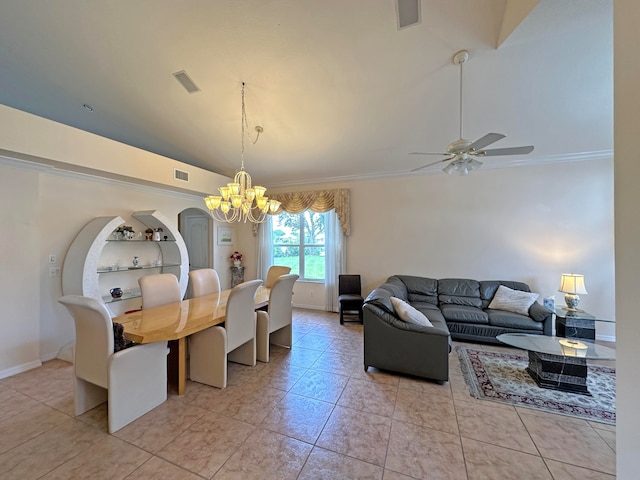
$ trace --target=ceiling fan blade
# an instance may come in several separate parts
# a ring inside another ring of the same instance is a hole
[[[493,156],[512,155],[516,155],[527,154],[534,150],[534,146],[524,146],[522,147],[516,147],[496,149],[485,150],[474,152],[474,155],[481,156]]]
[[[491,144],[500,140],[505,137],[505,135],[496,133],[489,133],[472,143],[467,149],[467,151],[472,150],[479,150]]]
[[[447,158],[418,167],[411,170],[409,171],[414,172],[430,167],[434,165],[452,160],[455,157],[447,157]]]
[[[412,152],[408,154],[411,155],[438,155],[440,156],[445,155],[449,155],[446,153],[441,153],[443,152],[438,153],[432,152]]]

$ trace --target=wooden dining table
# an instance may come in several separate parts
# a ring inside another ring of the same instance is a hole
[[[127,339],[140,344],[164,341],[176,341],[177,347],[177,389],[179,395],[183,395],[186,387],[187,371],[187,336],[225,322],[227,302],[232,289],[216,293],[172,303],[157,307],[137,311],[114,317],[113,321],[123,324],[124,334]],[[270,289],[262,286],[257,289],[255,297],[255,309],[268,305]]]

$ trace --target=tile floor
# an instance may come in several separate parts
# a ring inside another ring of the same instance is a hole
[[[44,366],[0,381],[0,479],[255,479],[449,479],[456,480],[507,479],[615,479],[615,427],[473,399],[468,393],[455,353],[450,354],[451,381],[444,385],[376,371],[363,372],[362,326],[358,324],[340,325],[336,314],[296,309],[294,316],[294,349],[272,348],[272,362],[251,367],[229,364],[229,387],[223,391],[189,381],[184,397],[171,392],[168,401],[113,435],[107,433],[105,405],[76,418],[72,414],[72,366],[61,360],[46,362]]]

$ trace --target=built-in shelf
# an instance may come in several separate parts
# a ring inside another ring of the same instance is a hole
[[[106,303],[113,304],[141,297],[133,287],[137,285],[137,280],[140,276],[155,273],[173,273],[178,278],[183,298],[187,288],[189,264],[186,246],[179,232],[163,215],[155,210],[134,212],[132,216],[146,227],[155,230],[161,228],[167,235],[167,240],[155,241],[143,239],[115,240],[112,235],[115,229],[124,224],[125,220],[120,216],[98,217],[89,222],[78,234],[72,243],[65,258],[62,275],[62,286],[64,295],[74,294],[86,296],[102,300]],[[109,294],[110,287],[122,287],[126,293],[121,298],[113,299]],[[132,256],[141,254],[140,258],[145,264],[137,268],[129,267]],[[117,269],[108,266],[119,264]],[[162,265],[153,265],[157,261]],[[127,248],[123,244],[131,244]]]
[[[99,269],[98,268],[97,273],[102,274],[110,273],[125,272],[135,270],[158,269],[166,268],[171,267],[180,267],[180,264],[165,264],[161,265],[146,265],[135,267],[120,267],[116,269],[111,268]]]
[[[102,300],[106,303],[114,303],[131,299],[140,298],[141,294],[140,290],[133,290],[135,291],[123,292],[122,296],[118,298],[114,298],[110,295],[102,296]]]
[[[109,242],[128,243],[137,243],[135,242],[142,243],[150,244],[157,243],[162,243],[166,241],[164,240],[160,241],[144,240],[134,240],[136,239],[128,240],[122,240],[108,239],[105,241]],[[167,239],[166,242],[174,242],[177,240],[173,239]]]

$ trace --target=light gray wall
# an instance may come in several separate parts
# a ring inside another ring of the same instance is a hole
[[[0,320],[3,333],[0,337],[0,379],[40,365],[40,361],[55,357],[74,341],[74,329],[70,316],[56,300],[62,295],[61,277],[49,277],[48,255],[57,255],[56,266],[62,267],[67,249],[78,231],[94,217],[104,215],[119,215],[128,223],[133,212],[141,210],[158,210],[177,225],[179,211],[190,208],[204,209],[202,192],[210,192],[230,180],[226,177],[29,114],[0,104],[0,219],[3,230],[0,276],[0,288],[3,310]],[[190,181],[186,183],[173,179],[174,168],[190,171]],[[225,253],[214,251],[214,267],[223,263],[220,256]]]
[[[39,175],[32,171],[16,168],[0,166],[0,222],[2,234],[0,253],[0,302],[2,309],[0,316],[0,324],[2,331],[0,338],[0,378],[19,372],[18,367],[25,369],[33,368],[39,365],[40,318],[40,277],[42,273],[40,266],[39,243],[41,232],[38,220],[40,203],[39,196]]]
[[[391,274],[398,273],[429,276],[435,278],[458,277],[480,279],[508,279],[524,281],[542,296],[555,295],[557,302],[562,302],[562,295],[557,292],[561,273],[584,273],[589,294],[583,296],[582,304],[584,308],[606,318],[614,318],[613,259],[613,186],[612,163],[609,159],[568,164],[512,168],[480,171],[468,176],[429,175],[356,183],[352,187],[352,233],[348,243],[348,270],[363,273],[366,289],[373,288]],[[393,192],[390,196],[381,192]]]
[[[421,175],[318,186],[314,188],[348,187],[351,191],[352,234],[348,239],[348,271],[362,273],[365,294],[394,273],[424,275],[436,278],[451,277],[523,280],[543,296],[553,295],[562,302],[556,289],[562,272],[585,273],[588,292],[583,298],[582,307],[604,318],[615,319],[613,265],[613,182],[611,160],[593,160],[565,164],[484,170],[465,177],[439,175]],[[71,173],[22,162],[5,162],[3,180],[7,185],[0,194],[4,205],[19,205],[16,209],[3,209],[7,225],[24,222],[23,231],[11,230],[5,253],[9,267],[2,272],[11,309],[23,318],[19,328],[12,327],[6,343],[22,353],[14,358],[7,347],[0,356],[0,372],[53,356],[73,339],[73,327],[56,300],[61,294],[60,277],[48,277],[48,254],[57,254],[59,266],[76,233],[93,217],[103,215],[121,215],[126,221],[135,210],[157,209],[177,222],[177,213],[188,208],[202,208],[201,197]],[[214,265],[223,278],[229,267],[228,254],[236,248],[245,253],[246,279],[255,278],[256,243],[249,225],[238,225],[235,246],[217,250]],[[302,284],[296,287],[295,304],[316,307],[324,305],[322,285]],[[614,338],[613,325],[601,324],[598,332],[601,337]],[[22,360],[26,344],[31,347],[28,361]]]
[[[164,191],[159,189],[132,185],[70,173],[41,171],[39,175],[39,229],[37,240],[39,244],[38,269],[40,284],[40,358],[45,359],[55,357],[61,348],[74,340],[74,328],[68,313],[57,301],[62,294],[60,277],[48,277],[48,254],[56,254],[58,261],[58,266],[62,266],[68,248],[78,232],[92,219],[99,216],[120,215],[128,225],[138,225],[137,221],[130,216],[137,211],[148,210],[157,210],[170,220],[177,229],[179,212],[188,208],[204,208],[202,197]],[[114,314],[122,313],[114,310]]]
[[[365,295],[392,274],[408,274],[435,278],[458,277],[480,279],[499,279],[524,281],[543,297],[555,295],[557,304],[564,304],[563,295],[557,291],[562,273],[584,273],[588,294],[582,296],[581,306],[601,318],[615,319],[614,297],[613,238],[613,171],[611,158],[552,165],[517,167],[479,171],[465,177],[440,174],[362,181],[330,185],[305,186],[290,190],[308,190],[337,187],[349,187],[351,198],[351,234],[347,241],[348,257],[347,263],[348,273],[361,273]],[[295,303],[312,304],[318,299],[324,300],[321,285],[296,285]],[[599,338],[614,339],[614,324],[598,323]],[[287,191],[282,187],[273,191]]]
[[[2,295],[3,313],[0,317],[3,333],[0,337],[0,379],[38,365],[40,361],[53,358],[72,343],[75,335],[71,317],[57,301],[62,294],[61,277],[49,277],[49,254],[57,255],[56,266],[62,267],[67,250],[79,230],[95,216],[119,215],[132,224],[131,213],[141,210],[158,210],[176,225],[179,212],[188,208],[203,208],[202,197],[129,184],[34,166],[0,158],[0,221],[3,226],[3,237],[1,253],[0,288]],[[221,259],[215,258],[216,262],[222,263]]]

